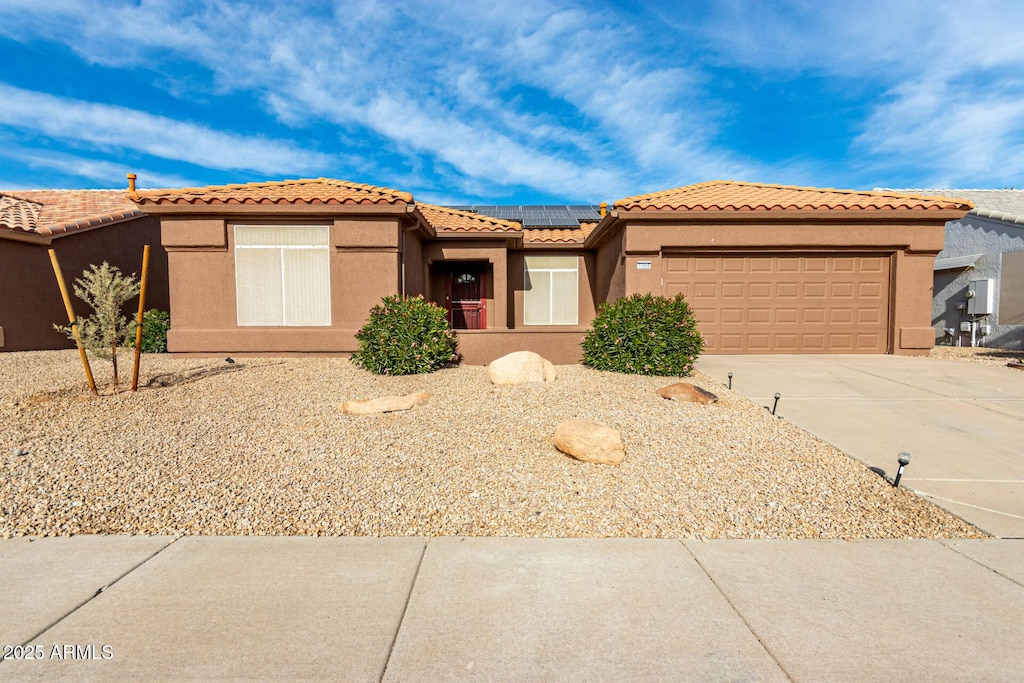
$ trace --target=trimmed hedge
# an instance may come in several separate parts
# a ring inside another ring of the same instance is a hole
[[[355,335],[360,347],[351,357],[355,364],[377,374],[404,375],[425,373],[435,371],[458,361],[456,335],[449,327],[445,309],[424,300],[422,296],[408,297],[395,295],[383,298],[382,304],[372,307],[368,321]]]
[[[686,376],[692,372],[694,363],[703,349],[704,341],[698,330],[694,314],[681,294],[671,298],[640,294],[620,299],[612,304],[603,304],[582,342],[584,364],[596,369],[635,374],[670,376]]]

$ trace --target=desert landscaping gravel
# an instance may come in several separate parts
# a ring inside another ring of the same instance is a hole
[[[935,346],[926,358],[931,358],[1005,367],[1010,361],[1024,362],[1024,351],[976,347]]]
[[[88,394],[76,351],[0,354],[0,535],[138,534],[623,537],[786,538],[984,537],[984,533],[903,489],[896,489],[857,461],[698,373],[688,380],[721,396],[713,405],[678,403],[657,397],[654,390],[679,379],[617,375],[578,366],[558,366],[555,383],[491,386],[484,367],[463,366],[421,376],[378,377],[336,357],[205,359],[144,355],[141,390],[94,397]],[[573,418],[598,421],[620,430],[628,454],[620,466],[586,464],[561,455],[551,444],[556,425]],[[341,415],[342,401],[416,392],[430,393],[430,401],[409,411],[367,416]],[[109,362],[93,362],[99,382],[109,381]]]

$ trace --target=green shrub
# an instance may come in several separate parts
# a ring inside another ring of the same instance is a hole
[[[584,364],[597,369],[636,374],[671,376],[685,376],[692,372],[694,362],[703,349],[704,341],[697,328],[695,316],[681,294],[668,298],[646,294],[622,298],[612,304],[603,304],[582,342]]]
[[[351,357],[355,364],[377,374],[404,375],[431,372],[458,361],[457,339],[449,327],[445,309],[424,300],[422,296],[409,297],[396,295],[383,298],[381,304],[373,307],[367,322],[355,335],[360,347]]]
[[[170,324],[169,313],[155,309],[146,310],[143,316],[141,350],[146,353],[167,353],[167,334]]]
[[[126,276],[116,267],[104,261],[101,265],[91,265],[74,283],[73,290],[76,296],[85,301],[94,312],[90,315],[78,317],[76,323],[78,334],[84,348],[98,357],[112,362],[113,376],[112,385],[116,391],[119,379],[117,351],[119,347],[133,346],[137,327],[132,319],[124,315],[125,304],[139,294],[140,286],[134,275]],[[75,336],[71,325],[55,325],[53,327],[73,340]]]

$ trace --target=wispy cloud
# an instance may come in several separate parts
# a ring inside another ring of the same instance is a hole
[[[139,177],[139,187],[177,187],[192,186],[198,184],[196,180],[185,176],[165,173],[142,167],[79,155],[35,149],[26,149],[15,143],[4,141],[0,159],[10,160],[10,166],[20,166],[32,169],[51,171],[56,178],[72,177],[89,186],[100,185],[106,188],[118,188],[126,186],[126,174],[131,171]],[[58,187],[53,182],[46,187]],[[36,189],[46,189],[37,184]]]
[[[324,155],[302,150],[286,143],[216,131],[204,126],[179,121],[118,106],[66,99],[43,93],[25,90],[0,83],[0,124],[34,132],[48,137],[74,141],[85,145],[132,149],[157,157],[187,162],[208,168],[250,170],[271,174],[302,172],[324,167],[329,159]]]
[[[436,196],[500,196],[527,188],[568,198],[616,197],[717,177],[812,182],[817,168],[843,169],[844,177],[884,184],[889,177],[994,179],[1024,172],[1024,78],[1024,43],[1007,34],[1006,27],[1024,23],[1024,3],[974,2],[966,25],[964,3],[955,0],[837,3],[741,0],[625,7],[599,0],[531,1],[514,6],[482,0],[424,0],[412,3],[341,0],[331,3],[271,3],[81,0],[37,4],[35,0],[9,0],[0,6],[0,34],[14,40],[41,39],[63,43],[87,63],[153,73],[153,80],[181,100],[236,96],[262,108],[262,115],[295,131],[295,137],[317,130],[316,150],[228,130],[211,121],[172,119],[130,109],[14,89],[0,92],[0,123],[94,147],[112,146],[216,169],[237,169],[273,175],[315,170],[343,177],[372,170],[374,183],[415,178]],[[730,147],[725,132],[748,103],[730,101],[715,78],[739,70],[748,78],[791,84],[811,76],[827,81],[837,98],[864,103],[840,139],[829,140],[829,158],[807,158],[800,150],[768,164]],[[27,109],[41,105],[52,121],[31,121]],[[198,66],[178,77],[175,64]]]

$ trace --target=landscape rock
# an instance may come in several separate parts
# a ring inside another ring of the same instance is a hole
[[[600,423],[583,420],[571,420],[561,424],[556,428],[553,441],[558,450],[576,459],[586,462],[601,464],[619,465],[625,457],[624,445],[618,431]]]
[[[493,361],[488,365],[488,376],[491,382],[496,385],[515,385],[530,382],[550,382],[555,380],[555,369],[553,364],[536,353],[528,351],[521,351],[508,354]]]
[[[691,384],[683,382],[679,382],[657,389],[656,393],[663,398],[684,402],[694,402],[704,404],[714,403],[718,400],[718,396],[701,388]]]
[[[408,410],[429,400],[429,394],[420,392],[401,396],[390,396],[373,399],[347,401],[341,405],[341,413],[351,415],[363,415]]]

